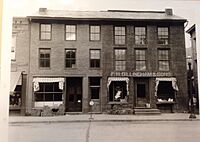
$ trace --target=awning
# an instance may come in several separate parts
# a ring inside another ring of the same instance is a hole
[[[10,81],[10,92],[14,92],[14,91],[16,87],[16,85],[21,85],[21,81],[20,76],[21,76],[21,72],[11,72]]]
[[[108,90],[109,88],[109,87],[112,81],[125,81],[127,85],[126,84],[127,92],[127,96],[129,93],[128,85],[129,81],[129,78],[125,77],[109,77],[108,79],[107,86]]]
[[[174,90],[178,91],[179,90],[177,85],[177,81],[176,78],[172,77],[168,78],[156,78],[155,92],[155,95],[157,95],[158,86],[160,81],[171,81],[172,82],[172,86]]]
[[[34,91],[38,91],[39,89],[39,83],[53,83],[58,82],[59,84],[59,89],[63,90],[64,84],[64,78],[35,78],[33,79],[34,87]]]

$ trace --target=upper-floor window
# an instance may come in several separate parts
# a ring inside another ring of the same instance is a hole
[[[146,70],[146,50],[144,49],[138,49],[136,50],[135,50],[136,64],[136,70],[138,70],[142,71]]]
[[[115,70],[118,71],[124,71],[126,68],[126,49],[116,49],[114,50],[115,58]]]
[[[17,58],[15,57],[16,51],[16,41],[17,35],[16,34],[12,34],[12,41],[11,54],[11,60],[15,60]]]
[[[65,67],[67,68],[71,68],[75,67],[76,63],[76,50],[74,49],[66,49],[65,52]]]
[[[51,33],[52,31],[51,24],[40,24],[40,40],[51,40]]]
[[[165,45],[169,43],[169,31],[168,27],[158,27],[157,31],[158,33],[157,32],[158,36],[158,44],[160,44]]]
[[[147,44],[146,33],[146,28],[144,27],[135,27],[135,44],[137,44],[142,45]]]
[[[39,67],[44,68],[50,68],[50,55],[51,49],[39,49]]]
[[[92,49],[91,51],[90,49],[90,67],[93,68],[100,68],[100,50],[96,49]]]
[[[77,33],[76,30],[76,25],[66,25],[65,29],[66,31],[65,32],[65,36],[66,40],[76,40]]]
[[[115,26],[114,29],[114,43],[117,45],[124,45],[126,42],[126,33],[125,26]]]
[[[165,50],[162,49],[158,50],[158,66],[160,71],[169,71],[169,65],[170,61],[169,56],[169,50]]]
[[[90,28],[90,40],[93,41],[99,41],[100,39],[101,32],[100,31],[100,26],[98,25],[91,25]]]

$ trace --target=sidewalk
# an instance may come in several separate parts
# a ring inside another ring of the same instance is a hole
[[[185,113],[164,113],[166,114],[156,115],[118,115],[100,114],[92,114],[92,119],[93,117],[92,121],[97,122],[125,122],[144,121],[200,121],[200,116],[198,115],[195,116],[198,118],[194,119],[189,119],[189,115],[191,114]],[[10,124],[21,123],[58,123],[77,122],[86,122],[91,121],[89,118],[91,117],[90,114],[86,114],[72,115],[66,114],[68,115],[60,116],[42,117],[23,116],[10,116],[9,118],[9,122]]]

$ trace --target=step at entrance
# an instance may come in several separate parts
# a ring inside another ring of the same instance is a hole
[[[135,108],[134,111],[135,115],[157,115],[161,114],[160,110],[159,109],[145,108]]]

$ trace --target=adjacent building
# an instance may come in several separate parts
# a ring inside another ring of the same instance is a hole
[[[75,11],[49,10],[41,7],[37,13],[27,17],[17,17],[13,19],[13,46],[12,51],[13,55],[11,76],[12,74],[16,80],[13,86],[14,95],[19,90],[21,94],[18,100],[21,112],[31,113],[32,110],[46,106],[53,108],[63,105],[66,112],[81,112],[86,113],[90,111],[97,112],[105,112],[112,109],[116,105],[124,105],[130,109],[140,108],[159,109],[164,112],[169,111],[182,112],[187,110],[187,97],[187,77],[184,32],[184,24],[186,20],[173,14],[172,9],[167,9],[164,11],[127,11],[119,10],[97,11]],[[93,99],[94,105],[90,109],[89,102]],[[21,75],[21,82],[19,79]]]
[[[192,55],[190,61],[190,62],[192,65],[193,79],[192,77],[193,81],[192,85],[193,89],[192,92],[194,96],[197,100],[197,105],[196,103],[197,108],[199,106],[198,103],[199,102],[198,99],[199,99],[198,94],[198,83],[197,68],[197,56],[196,41],[196,32],[195,25],[191,26],[186,32],[189,34],[190,34],[191,46],[191,51]]]

